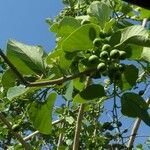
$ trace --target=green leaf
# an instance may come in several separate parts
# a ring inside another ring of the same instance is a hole
[[[88,102],[94,100],[98,99],[104,96],[105,96],[105,94],[104,87],[102,85],[98,84],[94,84],[87,87],[87,88],[83,90],[78,94],[74,97],[73,102],[82,103]]]
[[[65,119],[69,124],[73,124],[74,122],[74,118],[70,116],[71,117],[65,117]]]
[[[73,85],[77,90],[82,91],[84,89],[85,85],[86,78],[84,77],[79,77],[81,78],[77,78],[73,80]]]
[[[99,25],[103,28],[106,22],[110,19],[111,13],[112,11],[111,10],[105,3],[97,1],[93,1],[95,2],[92,2],[87,11],[90,16],[92,16],[96,17],[99,22]]]
[[[115,47],[122,45],[123,43],[132,44],[136,44],[142,46],[150,46],[150,40],[148,38],[148,34],[147,30],[145,30],[142,26],[138,25],[133,25],[135,26],[131,26],[126,28],[122,31],[121,36],[120,43]]]
[[[49,53],[47,58],[46,61],[48,65],[56,65],[56,61],[58,65],[59,64],[61,68],[64,68],[65,70],[69,69],[72,62],[72,60],[67,59],[65,56],[65,52],[63,50],[60,49],[56,50],[55,50]]]
[[[26,93],[29,88],[27,88],[23,85],[18,85],[20,86],[15,86],[8,89],[7,93],[7,97],[10,101],[11,100],[25,93],[25,91]]]
[[[98,38],[98,35],[100,31],[100,27],[98,25],[92,24],[87,24],[82,26],[76,30],[65,39],[62,44],[62,49],[65,51],[72,52],[82,50],[89,50],[93,49],[94,45],[93,46],[93,41],[97,36]]]
[[[6,90],[10,88],[11,87],[15,86],[16,77],[12,70],[11,69],[7,69],[9,70],[6,70],[2,76],[2,78],[1,82],[3,86],[4,89]]]
[[[143,51],[141,55],[141,58],[145,60],[146,61],[150,62],[150,48],[146,47],[145,48],[144,46]]]
[[[33,102],[29,107],[28,111],[29,117],[35,128],[41,133],[45,134],[49,134],[51,133],[52,125],[52,111],[54,103],[56,99],[56,93],[51,93],[48,97],[45,103],[43,103],[43,104],[36,101]]]
[[[71,82],[67,85],[66,89],[67,87],[66,92],[64,96],[65,99],[69,101],[70,100],[72,100],[73,90],[74,89],[73,86],[73,81],[69,81]]]
[[[72,17],[68,16],[64,17],[61,21],[58,26],[57,36],[60,37],[67,37],[69,35],[75,30],[79,27],[81,26],[79,21]]]
[[[11,62],[17,69],[19,71],[23,74],[29,75],[30,74],[36,74],[34,73],[42,74],[45,70],[45,68],[43,60],[43,49],[39,46],[31,46],[23,44],[24,43],[17,42],[13,40],[9,40],[7,44],[7,56],[8,58]]]
[[[140,17],[141,19],[148,18],[150,17],[150,10],[149,10],[142,8],[141,7],[140,13]]]
[[[147,104],[142,97],[137,94],[133,93],[124,93],[121,98],[121,107],[122,107],[121,111],[123,115],[125,115],[129,117],[134,117],[132,118],[138,117],[144,121],[149,127],[150,125],[150,116],[147,111],[148,110],[148,106]]]
[[[123,90],[126,90],[132,88],[135,84],[136,86],[136,82],[138,78],[138,74],[139,70],[133,65],[126,65],[126,66],[125,70],[122,76],[123,86]]]

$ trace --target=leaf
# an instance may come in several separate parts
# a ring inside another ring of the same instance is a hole
[[[8,89],[7,93],[7,97],[10,101],[11,100],[25,93],[26,91],[27,93],[28,88],[25,87],[27,86],[21,85],[17,86],[15,86]]]
[[[115,46],[117,47],[121,45],[126,42],[126,43],[135,44],[142,46],[150,46],[150,40],[148,38],[148,33],[142,26],[138,25],[133,25],[135,26],[131,26],[126,28],[121,32],[121,36],[120,43],[117,45]]]
[[[70,100],[72,100],[73,90],[74,89],[73,86],[73,81],[71,81],[68,85],[66,91],[66,92],[64,96],[65,99],[69,101]]]
[[[4,89],[6,90],[10,88],[11,87],[15,86],[16,77],[14,73],[13,74],[12,70],[8,69],[9,70],[6,70],[2,76],[2,78],[1,82],[3,86]]]
[[[112,11],[111,10],[105,3],[97,1],[93,1],[95,2],[92,2],[87,11],[87,13],[91,16],[92,16],[96,17],[99,22],[99,25],[103,28],[106,22],[110,19],[111,13]]]
[[[141,55],[141,58],[146,61],[150,62],[150,48],[146,47],[145,48],[144,46],[143,51]]]
[[[60,67],[65,69],[65,70],[69,69],[72,62],[72,60],[67,59],[65,56],[65,52],[63,50],[59,49],[57,50],[55,50],[49,53],[47,58],[46,61],[48,65],[56,65],[56,61],[60,66]]]
[[[79,27],[81,26],[79,21],[74,18],[69,16],[65,16],[60,22],[58,26],[57,36],[60,37],[67,37],[68,36],[75,30]]]
[[[138,72],[139,72],[137,68],[133,65],[126,65],[125,71],[124,72],[122,76],[123,86],[123,90],[126,90],[133,87],[135,84],[136,86],[136,82],[138,78]]]
[[[82,26],[76,30],[65,39],[62,44],[62,49],[65,51],[72,52],[82,50],[89,50],[93,49],[94,45],[93,44],[93,39],[95,39],[98,35],[100,31],[100,27],[98,25],[92,24],[87,24]]]
[[[70,116],[71,117],[65,117],[65,119],[69,124],[73,124],[74,122],[74,118]]]
[[[73,80],[73,85],[77,90],[82,91],[84,89],[85,85],[86,78],[84,77],[79,77],[81,78],[77,78]]]
[[[98,84],[94,84],[87,87],[87,88],[83,90],[78,94],[74,97],[73,102],[82,103],[88,102],[94,100],[98,99],[104,96],[105,96],[105,94],[104,87],[102,85]]]
[[[35,128],[41,133],[45,134],[49,134],[51,133],[52,125],[52,111],[54,103],[56,99],[56,93],[51,93],[48,97],[45,103],[43,103],[43,104],[36,101],[33,102],[29,107],[28,111],[29,117]]]
[[[43,49],[39,46],[31,46],[23,44],[24,43],[17,42],[13,40],[9,40],[7,44],[7,56],[8,58],[11,62],[17,69],[17,70],[23,74],[27,74],[26,75],[38,73],[39,74],[43,74],[43,73],[45,70],[45,68],[43,60]]]
[[[147,111],[148,110],[148,106],[147,104],[142,97],[137,94],[133,93],[124,93],[121,98],[121,110],[122,114],[127,116],[130,117],[134,117],[132,118],[138,117],[144,121],[149,127],[150,125],[150,116]]]

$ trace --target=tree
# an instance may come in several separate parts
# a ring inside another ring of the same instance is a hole
[[[65,6],[61,13],[53,20],[48,18],[46,21],[50,27],[50,31],[55,33],[56,37],[56,46],[54,50],[48,54],[43,50],[42,46],[31,46],[10,39],[7,44],[6,52],[0,50],[1,60],[0,59],[1,67],[0,114],[0,146],[4,149],[40,149],[45,146],[48,149],[55,149],[64,150],[71,149],[75,150],[82,149],[131,149],[134,145],[141,119],[146,125],[150,126],[149,103],[149,98],[146,102],[143,96],[146,96],[149,84],[150,68],[150,44],[149,31],[146,27],[148,20],[150,11],[129,4],[119,0],[101,0],[97,1],[93,0],[83,0],[79,1],[71,0],[62,0]],[[122,119],[121,115],[137,119],[136,120],[131,134],[128,129],[123,127]],[[101,116],[108,113],[111,117],[111,121],[101,121]],[[60,107],[55,107],[55,102],[58,96],[62,96],[63,102],[59,102]],[[106,101],[110,101],[112,107],[109,110],[105,105]],[[126,137],[130,138],[126,145]],[[142,150],[142,144],[137,147]]]

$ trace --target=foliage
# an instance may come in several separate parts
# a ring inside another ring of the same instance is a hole
[[[79,1],[71,0],[63,0],[64,8],[54,20],[48,19],[46,20],[50,27],[50,31],[54,33],[56,37],[56,45],[54,49],[47,54],[41,46],[31,46],[10,39],[7,44],[6,53],[0,52],[2,59],[0,60],[1,66],[1,71],[0,78],[1,82],[0,93],[0,146],[4,149],[11,149],[13,144],[13,149],[21,149],[21,147],[28,149],[27,144],[32,149],[40,148],[47,146],[51,149],[69,150],[73,148],[74,150],[81,149],[111,149],[115,148],[122,149],[127,149],[124,136],[130,133],[123,126],[122,120],[118,117],[122,115],[134,118],[140,118],[146,125],[150,126],[150,116],[148,112],[149,107],[144,98],[149,85],[150,67],[150,44],[149,31],[142,26],[140,24],[145,17],[149,17],[150,11],[125,3],[119,0],[83,0]],[[107,113],[109,110],[112,117],[112,121],[101,121],[101,116]],[[112,111],[104,104],[111,99]],[[138,145],[138,149],[142,149],[142,146]],[[59,101],[63,99],[61,103],[55,100]],[[140,91],[144,86],[144,90]],[[18,139],[17,133],[20,135]],[[18,144],[19,141],[22,145]]]

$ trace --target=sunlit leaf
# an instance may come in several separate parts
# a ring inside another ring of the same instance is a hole
[[[94,1],[94,3],[93,1],[89,7],[88,12],[89,15],[96,17],[99,22],[99,25],[103,28],[105,24],[109,19],[112,11],[111,10],[106,4],[106,3],[101,2],[97,1]]]
[[[29,75],[27,74],[33,74],[37,73],[40,74],[44,73],[45,69],[44,63],[43,60],[43,49],[39,46],[30,46],[13,40],[9,40],[7,44],[7,56],[8,58],[11,62],[17,69],[19,71],[23,74]]]
[[[86,50],[90,49],[89,50],[93,49],[94,45],[93,44],[93,40],[97,37],[99,32],[100,32],[100,27],[94,24],[87,24],[82,26],[76,30],[65,39],[62,45],[62,49],[65,51],[72,52],[82,50]]]

